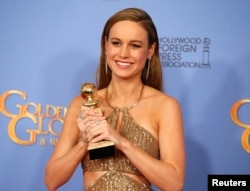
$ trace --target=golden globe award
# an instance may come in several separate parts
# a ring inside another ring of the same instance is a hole
[[[115,152],[114,142],[105,140],[89,144],[88,149],[90,160],[112,156],[116,153]],[[98,101],[99,100],[95,99],[97,91],[97,89],[95,85],[91,83],[86,83],[81,85],[80,94],[81,92],[82,97],[86,98],[85,104],[84,102],[83,105],[92,108],[98,108]]]

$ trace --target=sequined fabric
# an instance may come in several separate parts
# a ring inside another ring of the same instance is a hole
[[[112,187],[115,186],[114,178],[117,178],[120,186],[128,184],[128,183],[132,185],[136,183],[141,186],[143,185],[134,180],[118,172],[128,173],[136,175],[141,175],[141,174],[121,151],[116,149],[115,156],[100,159],[90,160],[87,155],[82,162],[82,168],[86,171],[109,171],[105,175],[94,182],[90,190],[103,190],[103,191],[107,190],[109,191],[114,190],[118,191],[127,190],[148,190],[148,188],[141,189],[124,187],[124,189],[120,188],[116,189]],[[146,152],[153,157],[157,159],[159,158],[159,148],[158,141],[146,130],[137,123],[132,117],[129,112],[128,108],[119,109],[121,108],[115,108],[111,114],[106,120],[111,124],[113,128],[117,128],[120,112],[122,112],[122,117],[121,121],[120,134],[128,139],[132,143],[138,147]],[[108,189],[99,189],[99,187],[105,186],[101,184],[106,185]],[[112,183],[104,183],[110,181]],[[120,183],[124,180],[124,184]],[[113,185],[110,187],[107,186]],[[105,181],[102,180],[105,179]],[[89,189],[86,190],[89,191]]]
[[[127,176],[122,174],[123,173],[113,171],[109,171],[102,176],[91,184],[91,185],[84,189],[86,190],[83,191],[152,191],[152,189],[148,186],[144,184],[138,182],[131,178]]]

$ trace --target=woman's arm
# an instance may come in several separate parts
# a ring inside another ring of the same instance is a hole
[[[153,184],[159,188],[163,191],[180,191],[183,189],[185,172],[185,157],[184,136],[182,118],[181,109],[178,102],[174,98],[168,97],[161,104],[160,108],[156,114],[158,117],[159,131],[158,135],[159,139],[160,153],[161,160],[154,159],[146,153],[135,146],[125,139],[121,142],[120,148],[127,156],[130,160],[141,173]]]
[[[80,141],[78,143],[79,133],[79,129],[77,123],[77,119],[79,115],[81,107],[82,97],[75,97],[72,101],[67,111],[64,121],[63,127],[58,141],[52,156],[48,162],[46,166],[45,173],[45,177],[44,181],[49,191],[54,191],[69,180],[75,171],[77,167],[87,152],[86,147],[87,149],[87,143]]]

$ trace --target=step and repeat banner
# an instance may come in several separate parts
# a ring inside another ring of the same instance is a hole
[[[22,1],[18,0],[1,0],[0,5],[0,154],[0,190],[7,191],[46,191],[43,181],[45,165],[51,155],[61,130],[64,117],[71,98],[78,94],[80,85],[85,82],[95,82],[95,74],[99,59],[100,47],[100,38],[104,24],[109,17],[118,10],[129,7],[138,7],[148,11],[157,26],[160,43],[160,52],[164,77],[165,92],[177,98],[181,104],[183,112],[187,160],[185,191],[207,191],[208,175],[228,174],[235,175],[250,174],[250,47],[250,27],[249,23],[250,13],[250,2],[246,0],[235,1],[231,0],[191,1],[179,0],[175,1],[165,0],[94,0],[90,1],[78,0],[67,1],[31,0]],[[60,191],[83,191],[82,172],[80,165],[73,177]]]

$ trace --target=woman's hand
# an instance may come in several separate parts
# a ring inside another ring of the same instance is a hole
[[[89,133],[89,129],[95,128],[96,126],[100,124],[102,120],[105,120],[105,118],[101,109],[99,108],[92,108],[84,106],[82,106],[81,109],[79,116],[77,120],[78,125],[80,132],[79,137],[79,141],[84,141],[82,142],[88,143],[92,140],[93,136],[90,135],[93,135]]]
[[[81,111],[79,117],[77,121],[80,132],[79,140],[83,141],[86,143],[93,143],[98,142],[104,140],[109,140],[115,143],[115,144],[118,148],[122,138],[112,126],[108,123],[103,114],[103,111],[99,108],[95,109],[84,106],[82,106]]]

